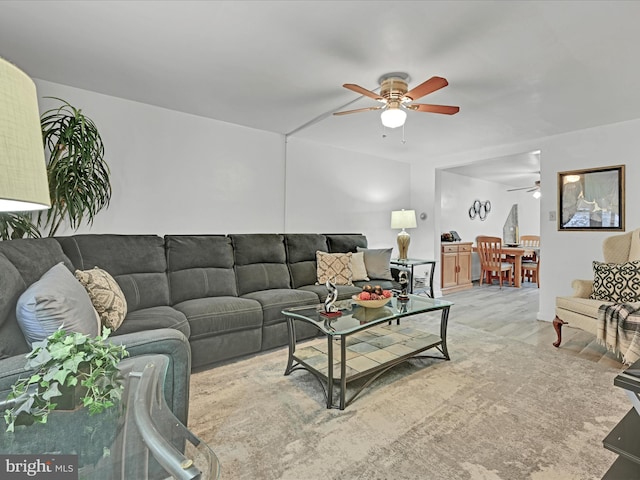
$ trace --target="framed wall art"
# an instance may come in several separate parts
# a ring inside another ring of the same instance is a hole
[[[600,231],[624,231],[625,205],[625,165],[620,165],[562,172],[558,172],[558,230],[563,231],[595,230]]]

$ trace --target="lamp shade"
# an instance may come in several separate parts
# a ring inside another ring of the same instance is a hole
[[[8,62],[0,58],[0,211],[25,211],[46,209],[50,207],[50,202],[46,166],[35,84],[26,74]]]
[[[402,210],[398,211],[391,211],[391,228],[394,229],[417,228],[417,224],[415,210]]]
[[[381,121],[384,126],[388,128],[396,128],[404,125],[407,115],[405,111],[399,108],[386,108],[381,114]]]

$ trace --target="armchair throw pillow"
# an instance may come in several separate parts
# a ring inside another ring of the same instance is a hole
[[[337,285],[353,285],[352,280],[352,269],[351,265],[352,259],[352,253],[329,253],[318,251],[316,252],[317,268],[317,276],[318,284],[325,284],[328,280]]]
[[[99,318],[86,291],[66,266],[61,262],[54,266],[22,293],[18,300],[16,308],[16,315],[18,323],[30,348],[33,342],[44,340],[61,326],[67,331],[83,333],[92,337],[98,335],[100,328]]]
[[[100,317],[102,324],[107,327],[113,332],[121,325],[127,313],[127,306],[126,299],[120,287],[113,277],[106,271],[95,266],[93,269],[84,271],[78,270],[75,271],[75,276],[78,280],[85,288],[93,305]]]
[[[628,303],[640,301],[640,261],[632,261],[621,264],[605,263],[593,261],[594,278],[593,287],[593,291],[589,298],[594,299],[608,301],[616,303]]]

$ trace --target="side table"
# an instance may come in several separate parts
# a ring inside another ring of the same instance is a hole
[[[410,272],[409,293],[414,293],[414,266],[429,265],[428,284],[430,298],[434,298],[433,285],[433,280],[436,262],[435,260],[413,259],[410,258],[406,259],[391,259],[390,264],[401,267],[408,270]]]
[[[163,385],[170,359],[164,355],[143,355],[122,360],[119,365],[124,381],[124,390],[120,401],[113,407],[95,415],[89,415],[87,407],[72,411],[54,411],[50,413],[47,423],[16,427],[15,433],[4,432],[6,426],[2,423],[0,434],[0,450],[1,454],[28,455],[43,457],[60,455],[77,456],[75,476],[64,477],[97,480],[162,480],[173,478],[181,480],[216,479],[220,478],[220,464],[214,452],[175,417],[164,400]],[[3,465],[0,463],[0,478],[3,478]]]
[[[603,447],[620,455],[605,474],[602,480],[612,480],[640,478],[640,359],[614,378],[614,385],[624,389],[633,406],[625,416],[613,429],[603,441]]]

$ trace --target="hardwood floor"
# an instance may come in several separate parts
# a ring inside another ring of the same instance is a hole
[[[501,289],[497,284],[480,286],[474,281],[474,288],[446,295],[442,298],[454,302],[451,312],[451,319],[471,327],[546,348],[553,348],[552,343],[557,339],[551,322],[537,320],[539,290],[535,283],[523,282],[522,288],[505,287]],[[625,367],[618,358],[597,342],[595,336],[566,324],[563,328],[563,341],[558,351],[558,355],[576,355],[587,360],[617,368]]]

